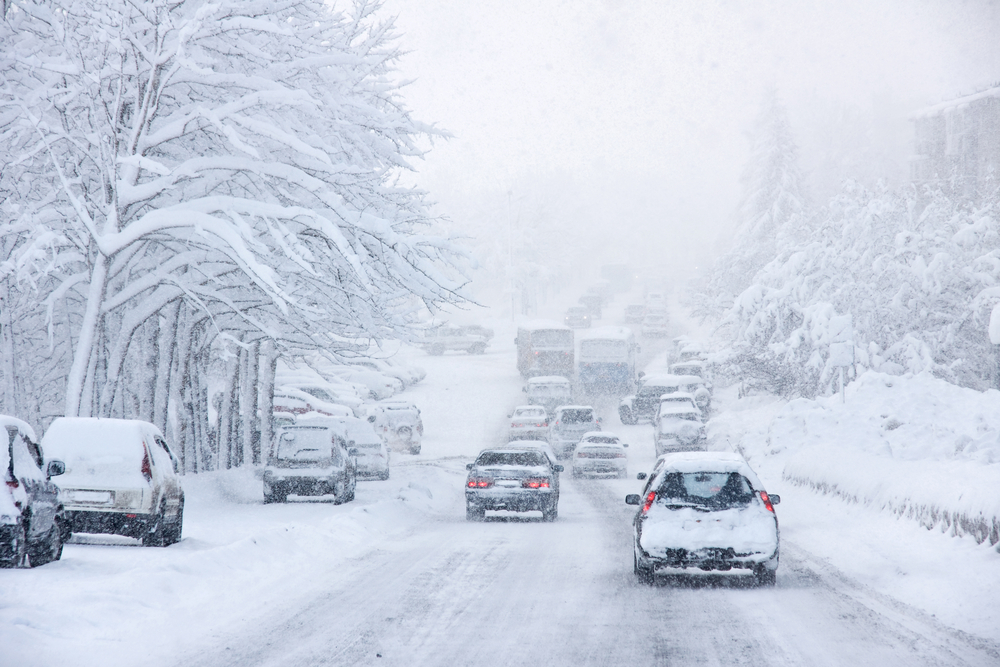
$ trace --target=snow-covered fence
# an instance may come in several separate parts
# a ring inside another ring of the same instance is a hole
[[[981,543],[1000,544],[1000,421],[1000,391],[979,392],[949,384],[926,373],[899,377],[869,371],[848,387],[846,406],[836,397],[792,401],[774,417],[769,428],[769,449],[787,454],[783,477],[791,482],[914,520],[929,529],[937,527],[954,535],[969,535]]]

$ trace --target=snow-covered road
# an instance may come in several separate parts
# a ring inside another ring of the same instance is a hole
[[[1000,644],[990,620],[997,610],[970,592],[978,575],[995,588],[995,552],[892,520],[854,519],[848,506],[797,487],[781,487],[782,560],[776,589],[746,588],[744,578],[659,579],[653,587],[639,585],[632,576],[631,508],[623,504],[624,494],[638,490],[634,475],[654,462],[650,426],[621,427],[610,401],[602,404],[606,426],[630,442],[630,480],[563,480],[559,519],[550,525],[535,518],[494,517],[481,524],[464,521],[464,465],[478,450],[502,437],[507,411],[523,399],[505,331],[488,354],[420,358],[428,379],[407,393],[423,408],[426,434],[421,457],[397,456],[390,481],[360,483],[356,502],[340,506],[319,502],[261,505],[259,481],[246,471],[186,477],[188,512],[184,541],[166,549],[135,548],[129,540],[92,537],[67,546],[63,560],[39,569],[0,572],[0,665],[368,665],[507,665],[539,662],[550,665],[1000,665]],[[943,590],[968,597],[983,613],[951,611],[945,620],[878,580],[859,576],[867,566],[903,568],[907,550],[923,550],[956,563],[935,588],[919,569],[913,582],[932,606]],[[781,482],[765,469],[761,475],[772,490]],[[872,556],[873,543],[895,556]],[[825,513],[820,532],[811,518]],[[851,549],[862,559],[851,570]]]

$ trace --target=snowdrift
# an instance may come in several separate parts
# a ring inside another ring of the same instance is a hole
[[[897,377],[869,371],[847,387],[845,405],[839,395],[813,400],[798,399],[785,405],[771,421],[768,432],[769,454],[781,454],[786,460],[782,477],[791,482],[914,519],[929,529],[935,527],[956,535],[971,535],[980,543],[1000,543],[1000,415],[1000,390],[981,392],[952,385],[927,373]]]

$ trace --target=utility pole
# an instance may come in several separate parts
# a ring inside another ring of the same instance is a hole
[[[508,204],[508,231],[508,287],[510,292],[511,302],[511,320],[515,321],[515,297],[514,288],[513,265],[512,232],[511,204],[512,190],[507,190]]]

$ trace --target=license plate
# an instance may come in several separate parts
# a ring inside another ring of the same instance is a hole
[[[520,481],[518,480],[501,479],[495,482],[496,486],[508,488],[513,488],[520,487]]]
[[[112,502],[113,497],[111,491],[95,491],[77,490],[70,493],[71,499],[76,502],[87,503],[101,503],[106,504]]]

